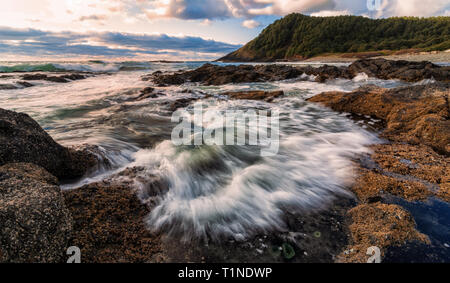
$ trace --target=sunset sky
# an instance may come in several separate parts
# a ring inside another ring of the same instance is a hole
[[[95,58],[100,57],[117,58],[178,59],[213,59],[231,51],[255,37],[265,27],[277,19],[292,12],[297,12],[315,16],[326,16],[352,14],[375,18],[395,16],[424,16],[450,15],[450,0],[380,0],[380,6],[368,5],[366,0],[0,0],[0,60],[10,60],[32,58]]]

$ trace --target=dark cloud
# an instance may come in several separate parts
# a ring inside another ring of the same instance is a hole
[[[171,55],[176,56],[188,52],[203,53],[207,58],[208,55],[215,57],[219,54],[224,54],[233,51],[241,46],[210,40],[206,40],[199,37],[176,37],[163,34],[159,35],[147,35],[113,32],[105,32],[99,33],[95,32],[87,33],[59,32],[48,32],[32,29],[20,29],[4,28],[0,27],[0,54],[14,54],[28,56],[50,56],[54,55],[71,56],[89,55],[92,56],[115,56],[130,57],[144,55]]]

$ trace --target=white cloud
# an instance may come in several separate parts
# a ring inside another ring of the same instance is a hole
[[[249,14],[254,15],[278,15],[283,16],[295,12],[305,13],[309,13],[328,9],[333,9],[335,6],[335,0],[275,0],[271,1],[267,0],[255,0],[251,2],[261,3],[265,3],[269,5],[263,8],[250,8],[248,11]]]
[[[250,29],[256,28],[260,26],[262,24],[257,21],[253,20],[245,20],[242,24],[242,26]]]
[[[328,10],[323,10],[323,11],[312,13],[311,16],[318,17],[325,17],[338,16],[347,15],[351,15],[351,13],[347,10],[340,11]]]
[[[445,15],[446,10],[450,8],[450,2],[447,0],[387,0],[383,0],[381,7],[376,16],[380,17],[403,16],[410,16],[425,17],[441,15]]]

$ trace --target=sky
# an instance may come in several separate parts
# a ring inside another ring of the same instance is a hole
[[[0,61],[11,60],[80,58],[84,59],[107,58],[120,59],[124,58],[159,60],[206,60],[215,59],[238,48],[255,37],[266,27],[274,21],[288,14],[295,12],[315,16],[358,15],[374,18],[382,18],[394,16],[416,16],[420,17],[439,16],[450,16],[450,0],[0,0]]]

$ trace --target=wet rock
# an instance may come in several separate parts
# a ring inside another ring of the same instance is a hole
[[[271,102],[276,98],[280,97],[284,95],[284,91],[238,91],[236,92],[226,92],[222,94],[227,96],[231,98],[232,99],[238,99],[257,100],[263,100],[267,102]]]
[[[80,247],[82,255],[82,262],[91,263],[132,263],[160,262],[164,260],[159,236],[152,234],[145,225],[144,220],[151,210],[137,198],[135,193],[126,182],[121,184],[109,181],[105,181],[84,186],[80,188],[64,192],[65,200],[74,220],[74,231],[71,244]]]
[[[87,78],[87,76],[80,74],[71,74],[67,75],[64,75],[63,78],[66,79],[74,81],[77,80],[82,80]]]
[[[61,146],[52,139],[39,125],[39,124],[26,114],[0,109],[0,165],[21,162],[32,163],[41,166],[55,176],[61,179],[72,179],[81,177],[92,167],[96,165],[98,161],[95,155],[86,151],[79,151]]]
[[[351,93],[335,92],[322,93],[309,99],[309,101],[321,103],[337,111],[370,116],[383,120],[386,124],[386,128],[382,136],[394,141],[407,142],[413,144],[424,144],[430,146],[438,152],[448,155],[450,152],[450,127],[449,100],[450,94],[449,87],[450,83],[437,83],[435,84],[410,86],[392,89],[385,89],[372,86],[363,87]]]
[[[12,84],[0,84],[0,90],[10,90],[17,89],[18,87]]]
[[[234,83],[272,81],[288,79],[294,78],[300,76],[303,72],[299,69],[295,67],[281,65],[259,66],[244,65],[238,66],[219,66],[211,64],[206,64],[195,70],[179,72],[174,74],[157,72],[154,73],[148,78],[158,85],[162,86],[173,85],[180,85],[189,82],[197,82],[206,85],[220,85]]]
[[[64,74],[56,76],[50,76],[46,74],[42,74],[40,73],[38,74],[26,74],[22,76],[22,80],[26,81],[43,80],[51,82],[60,83],[66,83],[70,81],[81,80],[85,79],[88,77],[94,75],[91,73],[74,73]]]
[[[197,98],[181,98],[174,101],[169,102],[167,103],[167,107],[168,111],[173,112],[181,108],[185,108],[191,104],[192,102],[197,100]]]
[[[49,77],[45,78],[46,81],[60,83],[65,83],[70,82],[66,79],[67,78],[61,77],[51,76],[53,77]]]
[[[47,77],[47,75],[43,74],[27,74],[22,76],[22,79],[26,81],[41,80],[45,80]]]
[[[155,89],[151,87],[147,87],[140,91],[140,95],[138,96],[136,100],[139,101],[150,98],[156,98],[161,94],[154,93]]]
[[[450,67],[441,67],[430,62],[422,61],[424,62],[396,61],[388,60],[380,58],[381,59],[365,59],[359,60],[351,64],[348,69],[354,74],[361,73],[366,73],[368,76],[386,80],[391,79],[398,79],[403,81],[414,82],[420,81],[426,79],[434,79],[438,81],[450,81]]]
[[[64,201],[57,179],[45,170],[37,165],[25,163],[17,163],[0,166],[0,262],[31,263],[55,263],[64,261],[65,252],[68,247],[72,229],[72,219]]]
[[[424,235],[419,232],[415,229],[416,224],[411,214],[400,207],[396,205],[392,205],[377,203],[372,204],[363,204],[351,209],[348,213],[352,223],[349,227],[353,242],[338,258],[338,262],[347,262],[366,263],[370,256],[367,253],[369,247],[378,247],[381,252],[381,260],[382,260],[388,246],[399,246],[411,241],[417,241],[429,243],[429,239]]]
[[[351,79],[360,73],[365,73],[370,76],[382,79],[397,79],[405,81],[414,82],[426,79],[434,79],[438,81],[449,81],[450,75],[450,67],[443,67],[427,62],[392,61],[383,59],[362,59],[355,62],[348,67],[339,67],[326,65],[316,68],[309,66],[304,67],[283,65],[239,65],[219,66],[208,63],[194,70],[185,71],[181,71],[174,73],[164,73],[159,71],[147,76],[143,76],[143,80],[151,80],[159,86],[178,85],[186,83],[199,83],[205,85],[221,85],[235,83],[264,82],[267,81],[277,81],[297,78],[304,74],[316,76],[316,81],[321,82],[338,78]]]
[[[24,81],[19,81],[16,83],[20,85],[25,88],[26,88],[34,86],[34,85],[28,82]]]

